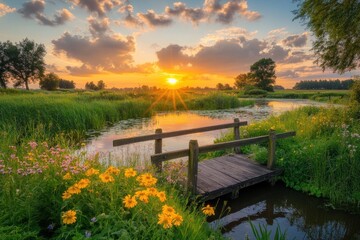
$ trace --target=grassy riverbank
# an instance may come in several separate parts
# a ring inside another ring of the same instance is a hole
[[[360,180],[359,176],[360,166],[360,133],[359,110],[357,107],[349,107],[328,108],[304,107],[293,111],[287,112],[279,116],[273,116],[266,120],[247,126],[242,129],[242,138],[269,134],[269,129],[274,129],[278,132],[297,131],[296,137],[277,141],[276,156],[277,160],[276,164],[284,170],[284,174],[281,178],[288,186],[308,193],[315,196],[329,198],[329,206],[343,207],[360,212]],[[266,163],[267,159],[267,144],[244,147],[244,153],[253,154],[253,158],[262,163]],[[220,140],[228,140],[232,138],[231,133]]]

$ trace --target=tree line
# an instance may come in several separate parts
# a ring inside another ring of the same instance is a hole
[[[297,82],[293,88],[293,89],[300,90],[321,90],[325,89],[334,90],[349,90],[354,83],[354,80],[352,79],[341,81],[338,79],[336,80],[308,80]]]

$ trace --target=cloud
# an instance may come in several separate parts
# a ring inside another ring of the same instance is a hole
[[[282,40],[282,42],[285,46],[292,47],[304,47],[306,45],[307,39],[307,34],[306,32],[302,34],[288,36],[288,37]]]
[[[172,16],[176,16],[180,17],[185,20],[190,21],[195,24],[197,24],[202,21],[210,21],[210,19],[214,17],[216,22],[224,24],[228,24],[232,23],[237,15],[241,16],[249,21],[253,21],[258,20],[261,16],[260,12],[252,11],[248,10],[247,0],[231,0],[226,2],[222,4],[220,0],[205,0],[202,8],[193,8],[187,7],[185,3],[181,2],[174,2],[172,8],[168,6],[164,9],[166,13]]]
[[[93,37],[96,37],[104,35],[106,32],[110,30],[109,28],[110,22],[108,18],[104,18],[100,20],[100,21],[91,16],[87,19],[89,23],[89,30]]]
[[[158,14],[156,13],[152,10],[148,10],[147,13],[138,13],[137,15],[141,22],[145,23],[147,25],[152,27],[161,26],[166,26],[170,25],[173,21],[172,20],[168,15],[164,14]]]
[[[208,34],[200,40],[200,44],[206,46],[213,45],[217,42],[221,40],[234,39],[238,39],[242,37],[246,39],[248,39],[252,38],[256,35],[257,31],[251,32],[243,28],[235,27],[228,27],[230,28],[219,29],[221,30],[216,30],[214,33]]]
[[[284,71],[280,71],[276,73],[277,77],[282,78],[298,78],[300,76],[298,72],[295,70],[286,70]]]
[[[22,8],[18,9],[18,13],[19,13],[25,18],[34,19],[38,20],[41,24],[49,26],[55,26],[64,24],[68,21],[72,20],[74,17],[72,13],[69,10],[65,9],[60,10],[55,13],[53,19],[49,19],[44,13],[45,5],[45,1],[43,0],[34,0],[23,3]]]
[[[237,39],[218,40],[213,46],[203,46],[199,48],[198,52],[192,55],[186,53],[187,47],[178,45],[170,45],[157,52],[158,62],[159,67],[167,71],[173,71],[198,73],[221,74],[234,75],[243,72],[248,72],[251,64],[252,64],[262,58],[266,58],[270,57],[279,61],[283,61],[288,57],[289,51],[277,45],[273,46],[257,39],[248,39],[241,37]]]
[[[120,0],[68,0],[77,6],[87,9],[89,12],[94,13],[98,13],[96,14],[100,17],[105,17],[106,13],[114,8],[118,6],[120,6],[124,3]]]
[[[293,51],[286,60],[286,63],[298,63],[310,60],[314,60],[314,56],[310,54],[306,53],[303,51]]]
[[[9,13],[16,11],[16,9],[14,8],[12,8],[2,3],[0,3],[0,17],[4,16]]]
[[[94,39],[73,35],[67,32],[62,35],[59,39],[51,41],[53,42],[55,54],[64,54],[68,57],[79,61],[82,63],[82,67],[72,67],[68,66],[67,69],[73,74],[92,74],[104,71],[120,73],[125,72],[132,71],[133,58],[132,55],[135,50],[135,39],[131,36],[125,37],[118,35],[101,35]]]

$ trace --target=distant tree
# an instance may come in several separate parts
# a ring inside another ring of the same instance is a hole
[[[317,58],[315,62],[320,65],[323,69],[330,68],[337,72],[342,73],[356,68],[360,66],[360,27],[360,1],[356,0],[348,0],[344,1],[332,0],[325,1],[303,0],[296,0],[298,3],[298,9],[294,11],[295,19],[299,19],[306,23],[308,28],[313,32],[315,39],[313,43],[313,49]]]
[[[279,85],[274,85],[273,89],[276,90],[285,90],[285,88],[283,86]]]
[[[224,90],[224,85],[222,83],[219,83],[216,85],[216,89],[220,90]]]
[[[10,60],[9,58],[9,54],[8,52],[11,46],[11,44],[8,40],[7,42],[0,42],[0,88],[7,88],[7,84],[9,81],[10,76],[9,69]]]
[[[90,90],[96,90],[94,91],[98,90],[97,85],[95,84],[91,81],[92,82],[87,82],[85,85],[85,89]]]
[[[232,88],[227,82],[224,86],[224,90],[232,90]]]
[[[276,77],[275,74],[275,68],[276,66],[274,61],[270,58],[263,58],[251,65],[250,70],[251,82],[252,80],[253,85],[260,89],[262,89],[268,91],[273,91],[273,85],[275,82]]]
[[[75,85],[77,85],[73,82],[75,81],[66,80],[62,79],[60,79],[59,84],[59,88],[62,89],[75,89]]]
[[[8,50],[9,64],[9,72],[14,80],[14,86],[16,87],[21,86],[25,84],[26,89],[29,90],[29,83],[38,81],[44,74],[45,68],[45,64],[44,59],[46,52],[45,48],[43,44],[38,44],[26,38],[21,42],[10,45]]]
[[[245,86],[253,84],[251,82],[251,75],[248,73],[243,73],[245,74],[240,74],[235,78],[235,82],[234,84],[237,89],[244,89]]]
[[[351,88],[351,95],[350,95],[352,100],[356,102],[358,103],[356,104],[360,104],[360,76],[355,76],[355,80]]]
[[[54,73],[48,73],[40,80],[39,85],[41,89],[44,89],[49,91],[58,89],[59,87],[60,78]]]
[[[97,90],[101,90],[105,89],[106,85],[104,81],[103,80],[99,80],[101,81],[98,81],[97,86]]]
[[[302,90],[319,90],[323,89],[336,90],[346,90],[350,89],[355,80],[351,79],[340,81],[338,78],[337,80],[309,80],[297,82],[293,88],[293,89]]]

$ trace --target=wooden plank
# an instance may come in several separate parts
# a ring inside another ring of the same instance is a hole
[[[133,137],[129,138],[118,139],[113,141],[113,147],[118,146],[139,142],[148,141],[158,139],[168,138],[178,136],[195,133],[202,132],[217,130],[235,127],[238,127],[247,125],[247,122],[234,122],[232,123],[220,124],[218,125],[203,127],[191,129],[179,130],[180,131],[167,132],[159,134],[154,134],[142,136]]]
[[[194,195],[195,194],[196,194],[197,185],[198,165],[198,161],[199,149],[197,140],[190,140],[189,145],[189,157],[188,170],[188,174],[187,191]]]
[[[276,138],[279,139],[285,138],[289,137],[296,136],[296,132],[294,131],[290,132],[288,132],[284,133],[276,134]]]
[[[265,174],[271,172],[271,171],[262,166],[261,165],[246,161],[247,160],[240,160],[239,162],[239,159],[232,155],[233,156],[229,156],[229,157],[227,160],[232,163],[235,164],[244,169],[244,171],[248,172],[249,175],[260,175]]]
[[[189,149],[181,149],[183,150],[170,151],[165,153],[152,155],[151,158],[152,161],[167,161],[173,159],[179,158],[181,157],[185,157],[189,155]]]
[[[160,138],[155,140],[155,154],[159,154],[162,153],[162,139]],[[153,165],[158,173],[161,173],[162,171],[162,162],[160,161],[155,161],[151,160],[152,165]],[[160,128],[155,130],[155,134],[160,134],[162,133],[162,129]]]
[[[276,135],[275,130],[270,130],[269,135],[269,141],[268,152],[268,156],[267,165],[268,169],[272,169],[275,163],[276,159],[275,153],[276,149],[276,140],[277,136]]]
[[[234,127],[234,140],[240,140],[240,128],[238,127]],[[240,147],[235,147],[234,150],[235,153],[240,153]],[[240,119],[236,118],[235,117],[234,122],[239,122],[239,120]]]

